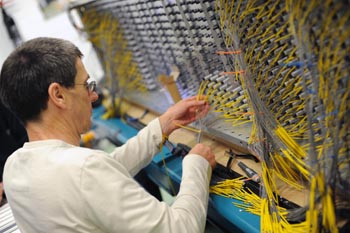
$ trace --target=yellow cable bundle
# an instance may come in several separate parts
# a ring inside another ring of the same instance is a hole
[[[299,190],[303,189],[304,187],[300,182],[300,174],[296,171],[296,167],[293,165],[291,168],[291,164],[287,162],[285,158],[280,155],[280,154],[275,152],[275,153],[276,154],[271,156],[271,160],[273,164],[274,170],[272,170],[277,172],[273,173],[280,179],[284,182],[298,189]]]
[[[244,177],[238,177],[240,178],[232,179],[228,179],[217,183],[216,185],[210,186],[210,192],[218,195],[230,198],[233,197],[235,191],[240,189],[243,187],[244,181],[241,179]]]
[[[332,200],[333,196],[332,191],[329,186],[322,197],[321,203],[322,201],[322,209],[323,207],[322,216],[323,216],[322,220],[322,224],[325,228],[327,230],[332,233],[338,233],[338,229],[336,219],[335,213],[334,204]]]
[[[233,198],[241,201],[244,203],[234,203],[236,206],[254,214],[259,215],[261,206],[261,201],[260,197],[252,192],[245,191],[243,188],[244,181],[245,181],[242,176],[238,178],[232,179],[228,179],[221,182],[218,182],[217,184],[210,187],[210,193],[216,194],[222,196],[229,198]]]
[[[302,147],[297,144],[289,135],[283,127],[279,126],[277,126],[277,127],[275,130],[276,136],[278,136],[284,144],[293,154],[297,159],[303,159],[305,158],[307,154],[306,153],[302,148]]]
[[[261,211],[260,216],[261,216],[260,223],[261,226],[260,227],[261,232],[273,232],[272,229],[272,227],[273,223],[272,223],[270,218],[269,207],[268,201],[265,197],[264,199],[262,199]]]
[[[130,90],[132,89],[144,92],[146,88],[143,82],[143,79],[139,72],[136,64],[132,59],[132,52],[127,47],[127,42],[124,38],[122,29],[119,25],[116,18],[114,18],[111,14],[105,13],[97,13],[93,10],[84,13],[82,20],[88,29],[91,41],[101,53],[105,70],[106,81],[106,85],[115,88],[123,90]]]
[[[234,203],[234,205],[248,212],[252,213],[256,215],[260,215],[261,209],[261,200],[262,200],[259,196],[252,192],[249,192],[243,189],[238,189],[240,190],[236,190],[233,194],[233,198],[238,199],[236,200],[240,200],[244,203]]]
[[[284,232],[283,231],[280,224],[279,223],[278,218],[276,212],[273,211],[271,214],[270,209],[270,205],[267,199],[262,199],[261,214],[261,223],[260,221],[261,227],[261,232],[267,233],[282,232]]]
[[[307,232],[313,233],[317,233],[318,231],[318,213],[317,206],[315,206],[316,200],[316,190],[318,185],[317,182],[317,177],[313,176],[311,180],[310,190],[309,207],[308,211],[306,213],[306,228]]]
[[[218,89],[222,85],[219,83],[214,82],[216,81],[203,80],[200,85],[197,96],[206,96],[206,100],[209,102],[212,107],[213,111],[221,114],[225,121],[232,122],[232,125],[235,126],[249,122],[251,122],[250,118],[251,114],[246,112],[248,105],[242,105],[241,102],[246,96],[239,96],[239,92],[229,93],[224,93]],[[229,101],[229,99],[234,99],[233,101]]]

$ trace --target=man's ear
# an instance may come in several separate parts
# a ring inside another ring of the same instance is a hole
[[[52,101],[53,104],[60,108],[64,108],[66,104],[66,101],[64,89],[60,84],[56,83],[51,83],[48,89],[48,90],[49,101]]]

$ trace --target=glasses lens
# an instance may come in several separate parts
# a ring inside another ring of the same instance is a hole
[[[90,92],[94,92],[96,88],[96,82],[94,81],[90,81],[92,82],[88,83],[88,89]]]

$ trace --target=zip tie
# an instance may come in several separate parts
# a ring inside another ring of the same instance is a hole
[[[236,54],[240,54],[241,52],[241,50],[236,50],[232,51],[217,51],[216,54],[223,55]]]

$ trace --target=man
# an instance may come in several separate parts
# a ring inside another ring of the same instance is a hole
[[[208,112],[209,106],[204,100],[197,101],[195,97],[185,99],[170,108],[158,118],[152,121],[133,138],[109,155],[102,151],[79,147],[80,135],[88,130],[91,124],[92,102],[96,100],[95,83],[91,82],[81,60],[82,55],[76,46],[65,40],[50,38],[37,38],[24,43],[9,56],[2,67],[0,79],[0,97],[24,123],[30,141],[11,155],[5,165],[4,178],[4,187],[16,221],[22,233],[33,232],[95,232],[158,232],[163,233],[176,232],[203,232],[206,219],[209,181],[212,169],[215,165],[215,156],[210,148],[202,144],[197,144],[183,160],[183,175],[179,192],[173,205],[169,206],[147,193],[132,177],[152,160],[152,156],[157,152],[163,138],[171,134],[180,124],[184,125],[194,121],[199,111],[203,116]]]

